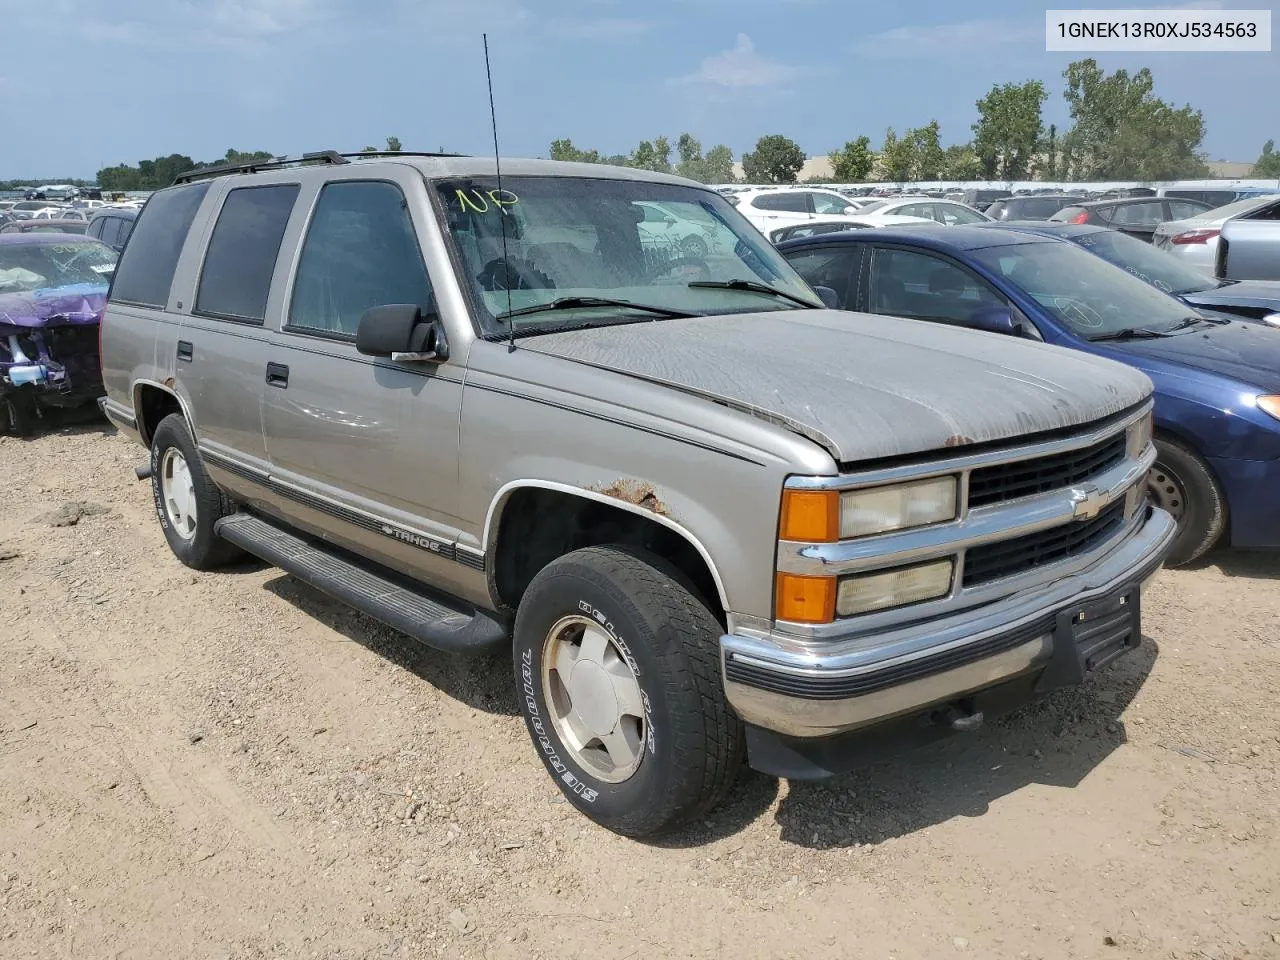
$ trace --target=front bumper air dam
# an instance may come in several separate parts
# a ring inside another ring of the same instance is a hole
[[[964,717],[1004,713],[1049,690],[1072,685],[1140,643],[1140,597],[1142,588],[1161,567],[1177,528],[1167,512],[1153,507],[1141,527],[1091,567],[1032,592],[1018,593],[999,602],[876,637],[874,646],[864,637],[807,647],[779,637],[721,636],[722,658],[727,698],[747,725],[749,759],[754,768],[788,778],[813,779],[848,770],[869,758],[865,743],[896,741],[899,749],[965,728]],[[911,655],[893,656],[893,648],[918,646],[922,632],[937,641]],[[944,723],[934,722],[942,708]]]

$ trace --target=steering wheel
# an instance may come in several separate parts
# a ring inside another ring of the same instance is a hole
[[[495,258],[488,263],[476,277],[486,291],[498,291],[528,289],[550,289],[556,286],[550,277],[540,271],[528,260]]]

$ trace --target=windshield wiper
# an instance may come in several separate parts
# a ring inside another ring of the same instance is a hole
[[[1144,338],[1160,338],[1170,336],[1168,332],[1146,328],[1136,328],[1130,327],[1116,331],[1087,338],[1090,342],[1111,341],[1117,341]]]
[[[742,279],[734,279],[722,281],[692,281],[687,286],[693,289],[725,289],[754,292],[776,296],[812,309],[825,309],[825,305],[821,303],[816,304],[804,298],[776,288],[766,284]]]
[[[642,311],[668,318],[685,318],[703,315],[659,306],[643,304],[617,299],[581,296],[559,298],[549,302],[515,309],[496,315],[495,319],[502,320],[522,316],[572,309],[598,307],[618,307]]]
[[[1189,315],[1182,320],[1170,329],[1174,331],[1188,328],[1200,323],[1209,323],[1215,325],[1222,325],[1229,324],[1231,321],[1225,318],[1215,317],[1207,315],[1197,315],[1193,316]]]

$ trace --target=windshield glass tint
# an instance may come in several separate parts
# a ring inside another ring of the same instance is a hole
[[[98,242],[71,241],[65,243],[11,244],[0,245],[0,293],[25,292],[81,284],[101,285],[104,293],[118,258],[114,250]]]
[[[1072,239],[1081,247],[1120,267],[1140,279],[1163,291],[1177,295],[1203,291],[1216,287],[1216,283],[1197,271],[1186,266],[1177,258],[1142,241],[1118,232],[1104,231]]]
[[[1040,304],[1061,323],[1079,335],[1090,338],[1133,327],[1163,331],[1169,330],[1194,312],[1191,308],[1099,257],[1086,252],[1071,242],[1049,241],[987,248],[973,251],[975,259],[1006,279]]]
[[[819,304],[819,299],[764,238],[722,197],[710,191],[660,182],[564,177],[504,177],[501,193],[493,177],[441,180],[433,183],[446,213],[448,233],[461,258],[485,334],[500,334],[508,328],[502,314],[573,297],[608,298],[696,314],[796,309],[798,304],[754,291],[690,287],[689,283],[746,280]],[[516,328],[609,322],[612,316],[639,319],[622,308],[581,307],[514,318]]]

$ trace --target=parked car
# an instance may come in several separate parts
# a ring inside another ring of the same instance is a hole
[[[18,201],[14,200],[0,200],[0,214],[9,214]]]
[[[1215,276],[1224,279],[1247,280],[1280,280],[1280,210],[1270,219],[1252,218],[1238,218],[1227,221],[1221,228],[1216,259]]]
[[[1209,276],[1215,276],[1217,269],[1219,238],[1225,223],[1237,219],[1269,222],[1280,218],[1280,196],[1266,195],[1242,199],[1232,203],[1158,225],[1153,236],[1153,245],[1183,259],[1189,265]]]
[[[1068,222],[1078,224],[1090,223],[1104,225],[1151,243],[1158,225],[1167,221],[1188,217],[1208,209],[1207,205],[1192,200],[1139,197],[1130,199],[1103,200],[1069,205],[1048,218],[1052,221]]]
[[[1177,517],[1179,531],[1169,562],[1189,563],[1213,546],[1226,530],[1234,547],[1267,549],[1280,547],[1280,511],[1275,510],[1274,491],[1280,482],[1280,331],[1266,325],[1209,317],[1069,242],[1010,229],[916,227],[879,231],[866,230],[790,242],[778,248],[808,281],[837,289],[841,308],[1018,335],[1129,363],[1148,375],[1155,384],[1156,462],[1147,484],[1153,500]]]
[[[87,211],[68,206],[68,207],[47,208],[36,212],[30,219],[37,220],[76,220],[87,223],[90,215]]]
[[[33,218],[42,211],[59,208],[60,205],[44,200],[27,199],[15,202],[9,212],[17,219],[22,220]]]
[[[0,227],[0,234],[11,234],[16,233],[85,234],[88,224],[81,220],[14,220]]]
[[[668,207],[659,202],[639,201],[635,204],[644,215],[638,227],[642,243],[669,251],[674,255],[705,257],[712,253],[720,254],[726,252],[716,245],[724,239],[724,234],[716,220],[704,211],[678,207]]]
[[[122,251],[138,215],[138,209],[133,207],[107,206],[95,210],[86,229],[87,234],[101,240],[118,251]]]
[[[738,211],[759,229],[807,220],[817,216],[850,215],[857,213],[860,206],[836,191],[810,188],[773,188],[748,190],[738,193],[734,205]]]
[[[1047,220],[1064,207],[1084,203],[1084,197],[1077,195],[1057,195],[1049,194],[1013,197],[996,201],[986,208],[985,213],[995,221]]]
[[[1085,224],[1020,222],[997,225],[1002,228],[1013,229],[1066,239],[1156,287],[1200,309],[1280,326],[1280,281],[1240,281],[1209,278],[1163,250],[1108,228]]]
[[[793,239],[849,230],[892,226],[915,223],[935,223],[936,221],[915,217],[886,215],[862,217],[853,216],[826,218],[816,218],[803,222],[766,230],[766,235],[772,243],[777,244]]]
[[[98,347],[98,323],[117,258],[115,251],[95,240],[43,233],[0,236],[0,430],[27,436],[44,413],[52,408],[74,408],[93,403],[102,393]]]
[[[877,201],[864,207],[859,212],[860,216],[883,216],[887,215],[912,217],[930,220],[948,225],[969,224],[989,221],[991,217],[967,205],[942,199],[919,196],[907,196]]]
[[[983,210],[995,201],[1009,198],[1013,195],[1012,191],[1004,189],[988,188],[971,188],[963,191],[963,202],[974,209]]]
[[[834,313],[717,191],[650,171],[519,159],[503,160],[501,190],[492,159],[395,156],[394,160],[321,154],[229,172],[192,172],[150,197],[121,256],[102,330],[107,417],[145,446],[158,519],[173,553],[191,568],[213,568],[245,549],[429,645],[456,652],[512,650],[519,704],[538,754],[574,808],[621,834],[648,835],[704,815],[731,786],[742,759],[773,774],[812,779],[855,764],[858,741],[904,731],[927,738],[979,725],[982,715],[1080,678],[1140,642],[1139,590],[1162,562],[1175,528],[1168,512],[1146,505],[1141,482],[1150,461],[1150,379],[1124,365],[1009,338],[988,343],[967,333]],[[647,256],[637,202],[716,220],[725,254],[669,260]],[[587,249],[563,237],[594,235]]]

